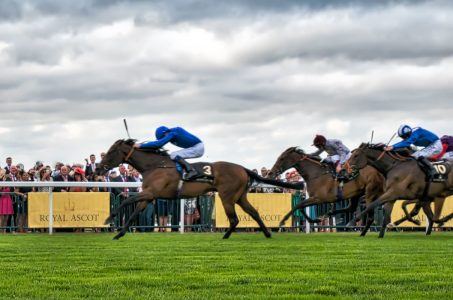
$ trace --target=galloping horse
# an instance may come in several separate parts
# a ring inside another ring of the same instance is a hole
[[[96,175],[101,175],[122,163],[127,163],[131,165],[141,173],[143,177],[142,192],[123,201],[119,207],[111,213],[105,224],[109,224],[125,205],[140,202],[121,230],[113,239],[118,239],[126,233],[130,224],[139,213],[146,207],[146,203],[157,198],[171,199],[196,197],[210,191],[218,191],[226,214],[231,225],[223,238],[228,238],[235,229],[239,222],[234,205],[237,204],[257,222],[266,237],[270,238],[271,234],[264,224],[261,218],[256,210],[247,199],[248,187],[253,180],[281,187],[295,189],[302,189],[303,185],[286,183],[280,181],[264,178],[249,170],[239,165],[227,162],[217,162],[205,165],[206,170],[212,177],[212,182],[183,182],[174,162],[170,158],[166,151],[159,149],[138,149],[133,147],[135,140],[117,140],[110,148],[100,163]]]
[[[435,218],[430,207],[430,203],[426,199],[434,200],[444,199],[453,194],[453,168],[449,167],[448,178],[445,182],[433,182],[428,187],[425,174],[421,169],[415,159],[410,157],[404,157],[394,151],[385,151],[382,144],[375,145],[371,144],[361,144],[358,148],[353,151],[348,163],[352,170],[361,170],[371,165],[386,177],[384,193],[373,203],[366,208],[362,214],[368,213],[378,206],[385,204],[383,221],[379,236],[381,238],[385,235],[385,230],[390,221],[391,213],[395,201],[401,199],[422,201],[422,206],[425,213],[430,222],[427,231],[428,235],[432,229],[432,222],[443,223],[453,217],[453,213],[445,217],[440,220]],[[359,220],[361,216],[357,216],[356,220]]]
[[[290,147],[281,154],[270,171],[269,176],[274,178],[282,173],[286,170],[294,167],[304,179],[306,182],[309,195],[309,199],[302,201],[289,212],[281,222],[281,226],[295,211],[300,209],[309,222],[319,222],[319,220],[311,220],[305,213],[303,209],[308,206],[325,203],[333,203],[337,201],[338,191],[338,182],[332,175],[331,166],[320,162],[320,157],[308,155],[301,149],[297,147]],[[384,178],[378,171],[371,167],[368,167],[361,170],[356,178],[345,183],[343,188],[344,198],[353,200],[357,203],[359,198],[364,195],[367,204],[371,203],[381,195],[383,191]],[[374,220],[374,214],[372,210],[367,216],[366,225],[362,231],[361,236],[364,236]]]

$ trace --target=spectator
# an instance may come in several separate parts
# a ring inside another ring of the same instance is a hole
[[[61,167],[65,165],[64,164],[60,162],[58,162],[55,164],[55,168],[51,175],[54,178],[58,175],[60,174]]]
[[[139,226],[145,226],[148,228],[141,228],[140,231],[143,232],[149,232],[154,231],[154,224],[155,226],[154,219],[154,201],[150,202],[148,202],[146,208],[140,213],[139,218]]]
[[[35,169],[33,168],[28,171],[29,177],[30,179],[28,180],[32,181],[36,181],[38,178],[38,176]]]
[[[18,169],[15,165],[12,165],[10,168],[10,172],[9,174],[12,182],[13,181],[17,181],[21,178],[19,178]]]
[[[0,187],[0,227],[3,233],[5,233],[8,222],[10,218],[14,213],[13,206],[13,204],[10,193],[11,191],[10,187]],[[11,181],[9,174],[5,173],[8,171],[2,169],[1,171],[0,169],[0,181]]]
[[[44,182],[53,181],[53,179],[51,176],[51,171],[45,168],[41,168],[41,169],[38,174],[39,174],[39,181]],[[38,187],[38,192],[48,192],[50,191],[50,187]]]
[[[94,181],[94,177],[97,167],[98,169],[99,164],[97,163],[96,162],[96,158],[94,154],[91,154],[88,162],[88,159],[85,159],[86,163],[85,170],[85,174],[88,181]]]
[[[188,226],[185,231],[192,231],[192,226],[199,218],[199,214],[196,203],[197,199],[198,198],[189,198],[191,199],[187,199],[183,202],[185,203],[184,210],[184,214],[185,225],[187,225]]]
[[[16,165],[16,167],[18,171],[23,172],[24,170],[24,165],[21,163],[20,163]]]
[[[37,171],[39,171],[44,165],[42,161],[37,161],[35,164],[34,169]]]
[[[128,175],[125,165],[121,164],[119,167],[119,175],[111,179],[112,182],[134,182],[133,178]],[[113,193],[116,195],[120,195],[124,198],[128,197],[129,189],[127,188],[113,188]]]
[[[12,159],[11,157],[7,157],[6,160],[6,166],[3,168],[6,170],[6,174],[9,174],[11,166],[12,166]]]
[[[74,182],[86,182],[87,180],[85,177],[85,172],[80,168],[78,167],[74,169]],[[70,187],[69,191],[72,192],[87,192],[87,187]]]
[[[69,168],[66,166],[62,166],[60,170],[60,174],[59,174],[52,179],[56,182],[67,182],[74,181],[73,177],[69,175]],[[54,191],[57,192],[65,192],[69,191],[69,188],[67,187],[55,187]]]
[[[18,205],[17,210],[17,215],[16,222],[18,226],[18,231],[22,233],[26,232],[25,231],[24,229],[27,225],[27,223],[28,193],[34,191],[34,188],[30,187],[19,187],[16,192],[19,197]],[[30,181],[30,177],[28,173],[26,172],[22,172],[21,175],[20,179],[25,182]]]
[[[133,179],[127,174],[127,170],[125,166],[126,165],[121,164],[119,167],[119,175],[111,180],[113,182],[133,182]],[[124,201],[129,195],[129,189],[127,188],[112,188],[112,193],[117,197],[119,197],[120,202]],[[121,225],[123,225],[125,221],[129,218],[129,216],[135,208],[136,207],[128,206],[123,209],[125,210],[119,214],[121,217]]]
[[[159,232],[165,232],[167,228],[165,228],[168,224],[169,208],[168,201],[170,200],[161,199],[157,199],[157,212],[158,218]]]

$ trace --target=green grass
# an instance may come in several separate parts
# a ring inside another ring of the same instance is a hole
[[[119,241],[112,241],[112,234],[56,234],[0,235],[0,298],[41,298],[157,298],[176,299],[187,298],[234,299],[243,298],[354,299],[453,299],[453,233],[434,232],[432,236],[426,237],[421,233],[391,233],[383,239],[378,239],[376,233],[360,239],[356,233],[274,234],[272,239],[265,239],[262,234],[244,233],[233,234],[229,240],[222,240],[220,234],[190,234],[166,233],[129,234]]]

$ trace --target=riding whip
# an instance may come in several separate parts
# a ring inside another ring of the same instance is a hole
[[[126,131],[129,138],[130,140],[131,138],[131,137],[129,133],[127,122],[125,118],[123,120]]]
[[[394,133],[389,141],[386,145],[387,147],[389,145],[392,140],[393,140],[396,135],[396,133]]]
[[[372,130],[370,144],[372,144],[374,136],[374,130]]]

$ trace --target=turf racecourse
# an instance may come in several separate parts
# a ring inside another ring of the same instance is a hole
[[[261,234],[245,233],[233,234],[230,240],[222,240],[220,234],[190,234],[166,233],[129,234],[119,241],[112,241],[112,234],[58,234],[0,235],[0,298],[114,298],[216,299],[262,298],[327,299],[453,299],[453,232],[435,233],[429,238],[420,233],[400,233],[390,232],[382,241],[373,233],[365,238],[358,237],[356,233],[323,233],[307,235],[298,233],[274,234],[272,239],[265,239]]]

